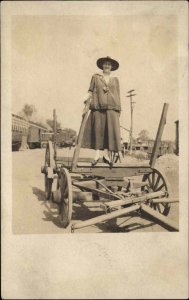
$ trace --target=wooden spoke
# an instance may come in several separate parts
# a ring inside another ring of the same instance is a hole
[[[159,191],[163,189],[164,185],[164,183],[163,183],[154,191]]]
[[[160,205],[158,204],[155,206],[157,207],[159,212],[162,213],[161,208],[160,210]]]
[[[158,175],[156,182],[154,186],[154,187],[155,192],[157,188],[161,178],[159,174]]]
[[[155,176],[156,176],[155,172],[153,172],[152,175],[152,188],[154,189]]]
[[[152,182],[150,176],[150,174],[147,178],[147,179],[149,183],[150,188],[152,188]]]

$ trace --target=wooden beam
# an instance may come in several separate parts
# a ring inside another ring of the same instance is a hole
[[[86,103],[86,111],[85,115],[84,115],[82,120],[80,129],[79,133],[76,147],[74,152],[72,164],[72,171],[73,173],[76,169],[79,156],[80,150],[82,144],[84,133],[84,132],[86,125],[88,117],[89,108],[90,104],[90,103],[89,99]]]
[[[93,176],[101,177],[111,179],[120,180],[124,178],[122,177],[128,177],[137,176],[150,173],[152,172],[152,168],[151,170],[150,166],[146,167],[145,166],[137,167],[132,167],[124,166],[126,167],[119,166],[121,167],[118,166],[111,168],[105,164],[105,165],[96,167],[98,166],[93,167],[91,166],[87,166],[77,167],[75,170],[75,172],[77,172],[81,174],[89,174]]]
[[[169,219],[165,216],[156,211],[148,206],[144,204],[141,204],[141,210],[148,214],[157,220],[163,227],[167,228],[171,231],[179,231],[179,229],[178,225]]]
[[[118,167],[122,168],[129,167],[150,167],[149,162],[149,161],[141,161],[133,163],[132,162],[120,163],[114,163],[114,164],[112,168],[116,168]],[[91,167],[91,163],[93,160],[93,158],[89,157],[79,157],[77,163],[77,167]],[[70,163],[70,162],[72,159],[71,155],[70,157],[61,156],[57,156],[56,158],[56,162],[61,164],[62,163]],[[107,168],[110,168],[108,164],[104,163],[102,158],[100,158],[98,164],[93,167],[94,168],[98,168],[103,166]]]
[[[165,199],[157,198],[158,199],[154,199],[153,198],[152,203],[156,204],[154,203],[178,203],[179,201],[179,199],[171,199],[173,198],[169,199],[170,198]]]
[[[105,221],[116,218],[123,215],[130,213],[139,209],[140,209],[140,205],[134,205],[131,207],[127,208],[118,210],[111,213],[100,215],[102,216],[95,217],[85,221],[82,221],[72,225],[72,230],[73,232],[76,228],[77,229],[93,225]]]
[[[131,197],[125,199],[114,201],[110,201],[112,202],[105,203],[108,209],[111,209],[120,206],[128,204],[132,204],[144,201],[158,197],[161,197],[165,195],[165,193],[161,191],[157,192],[155,192],[149,193],[143,196],[135,197],[131,198]]]
[[[150,165],[149,167],[149,162],[141,162],[133,164],[134,163],[115,163],[112,168],[110,168],[109,164],[101,162],[97,163],[93,168],[97,169],[103,167],[109,169],[124,168],[131,167],[135,168],[140,167],[138,168],[143,167],[148,167],[149,169]],[[77,165],[77,167],[92,167],[91,164],[92,163],[86,162],[78,162]]]
[[[126,177],[138,176],[151,173],[153,170],[149,167],[151,166],[130,166],[126,165],[122,166],[123,165],[113,167],[111,168],[106,164],[102,164],[99,166],[92,167],[91,165],[82,165],[78,167],[78,166],[73,170],[72,166],[72,162],[70,158],[70,161],[59,162],[58,163],[56,159],[56,165],[59,167],[63,166],[64,167],[70,170],[70,172],[76,173],[79,174],[88,175],[107,179],[109,181],[123,181],[123,178]]]
[[[169,104],[168,103],[164,103],[164,104],[161,117],[159,124],[158,130],[157,132],[155,141],[151,156],[150,163],[151,168],[155,168],[154,167],[158,154],[161,141],[161,138],[163,133],[164,127],[166,123],[166,118]]]
[[[57,156],[56,161],[61,163],[62,162],[67,162],[68,160],[72,159],[72,156],[68,157],[62,156]],[[88,157],[84,158],[85,157],[79,157],[78,160],[78,162],[86,162],[90,163],[94,160],[93,159],[92,157]],[[99,162],[102,162],[102,159],[100,159]]]

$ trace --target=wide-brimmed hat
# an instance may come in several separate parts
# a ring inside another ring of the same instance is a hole
[[[107,57],[103,57],[98,59],[97,62],[97,66],[101,69],[103,69],[103,66],[104,62],[108,62],[107,61],[111,62],[112,66],[112,69],[110,70],[114,71],[119,68],[119,63],[115,60],[108,56]]]

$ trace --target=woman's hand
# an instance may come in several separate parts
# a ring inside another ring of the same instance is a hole
[[[86,100],[84,102],[85,105],[88,101],[91,101],[92,96],[92,92],[88,92],[87,97],[86,95]]]
[[[86,104],[85,106],[82,113],[82,116],[83,118],[88,111]]]

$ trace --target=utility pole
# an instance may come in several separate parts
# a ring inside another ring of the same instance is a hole
[[[54,159],[56,159],[56,154],[57,156],[56,150],[57,136],[57,118],[56,111],[57,110],[53,109],[53,124],[54,136],[54,140],[53,138],[54,142]]]
[[[132,152],[133,136],[133,114],[134,104],[137,103],[133,101],[132,97],[136,95],[137,94],[133,94],[134,90],[135,91],[134,89],[129,91],[128,90],[128,95],[125,97],[129,97],[130,99],[131,117],[131,121],[130,130],[130,155]]]

